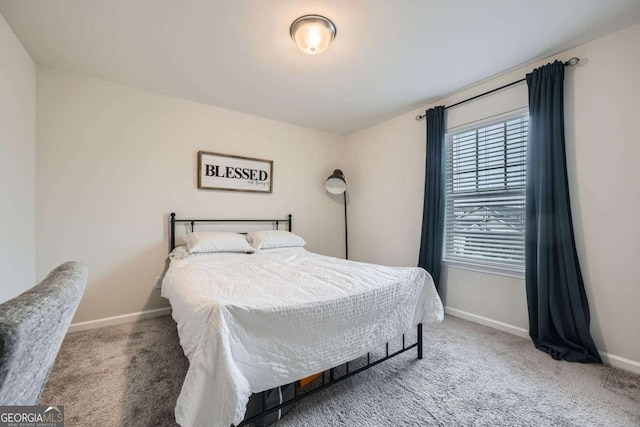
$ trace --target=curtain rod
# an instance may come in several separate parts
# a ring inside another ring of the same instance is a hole
[[[454,107],[458,106],[476,99],[487,95],[501,90],[514,85],[524,82],[527,78],[522,78],[522,79],[509,83],[499,87],[480,94],[466,99],[445,107],[444,106],[445,110]],[[568,61],[564,62],[564,66],[574,66],[578,64],[580,59],[576,57],[571,57]],[[426,116],[426,112],[425,114],[417,115],[415,118],[416,121],[422,121]]]

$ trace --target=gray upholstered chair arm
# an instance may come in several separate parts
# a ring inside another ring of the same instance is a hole
[[[53,270],[41,283],[13,299],[0,305],[0,405],[35,405],[42,391],[75,311],[85,290],[87,278],[87,268],[76,262],[67,262]]]

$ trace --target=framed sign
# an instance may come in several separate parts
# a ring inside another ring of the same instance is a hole
[[[204,151],[198,151],[198,189],[237,191],[271,193],[272,189],[273,161]]]

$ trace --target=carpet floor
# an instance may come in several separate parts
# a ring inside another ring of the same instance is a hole
[[[425,351],[423,361],[416,360],[414,351],[407,352],[342,382],[301,402],[275,426],[280,427],[361,426],[640,426],[640,376],[610,367],[560,362],[535,349],[528,340],[456,318],[447,316],[441,325],[425,327]],[[169,316],[67,334],[41,399],[42,404],[65,405],[66,426],[175,426],[173,411],[188,365],[180,347],[175,324]]]

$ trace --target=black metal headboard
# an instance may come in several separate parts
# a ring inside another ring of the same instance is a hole
[[[176,214],[172,212],[169,217],[170,229],[170,253],[175,247],[175,227],[176,223],[190,223],[192,233],[194,230],[195,223],[271,223],[275,225],[276,229],[279,229],[280,223],[288,223],[288,231],[292,231],[292,216],[290,213],[287,219],[176,219]]]

